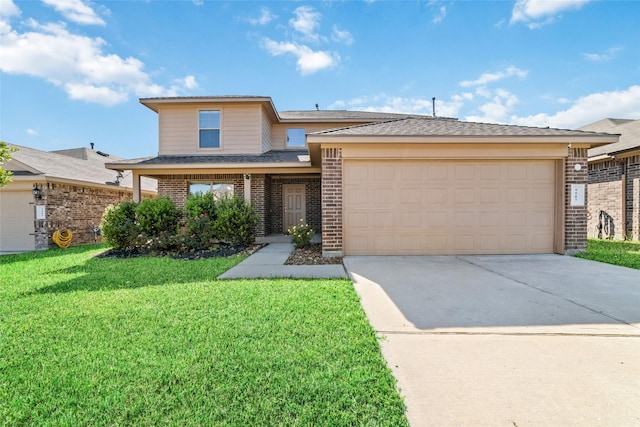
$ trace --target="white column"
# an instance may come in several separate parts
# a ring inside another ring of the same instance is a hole
[[[251,175],[249,174],[244,174],[244,200],[249,204],[251,204]]]
[[[133,189],[133,201],[137,203],[141,201],[141,181],[139,173],[135,171],[132,171]]]

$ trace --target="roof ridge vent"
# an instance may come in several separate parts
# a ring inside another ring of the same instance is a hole
[[[102,156],[105,157],[109,157],[110,155],[106,153],[100,151],[96,151],[97,154]]]

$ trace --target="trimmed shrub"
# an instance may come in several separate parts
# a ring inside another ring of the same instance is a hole
[[[141,201],[136,210],[136,222],[138,226],[139,232],[148,238],[159,236],[163,233],[167,235],[174,235],[178,233],[180,222],[182,215],[181,211],[177,209],[174,201],[167,197],[159,197],[154,199],[145,199]]]
[[[197,193],[189,196],[185,202],[185,206],[184,211],[186,219],[186,243],[188,247],[192,249],[209,248],[213,247],[216,237],[214,227],[215,213],[214,198],[212,193]]]
[[[136,216],[137,203],[130,201],[125,201],[115,205],[110,205],[105,209],[100,226],[102,236],[105,242],[118,249],[131,249],[137,246],[139,232],[135,222]]]
[[[223,196],[216,202],[215,207],[216,217],[214,221],[214,227],[215,233],[218,239],[234,244],[249,245],[255,241],[255,228],[258,222],[258,217],[253,207],[249,204],[245,202],[243,198],[236,196]]]

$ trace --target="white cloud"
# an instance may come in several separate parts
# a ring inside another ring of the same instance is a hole
[[[261,15],[257,18],[249,18],[248,21],[251,25],[265,25],[272,21],[272,20],[277,18],[277,16],[271,13],[268,8],[264,7],[261,10]]]
[[[300,6],[293,11],[295,17],[290,19],[289,22],[293,29],[303,35],[303,39],[315,42],[319,41],[320,37],[316,32],[320,25],[321,14],[312,7],[310,6]]]
[[[69,20],[79,24],[90,25],[100,25],[104,26],[105,22],[97,15],[93,9],[85,4],[80,0],[41,0],[47,5],[51,6]]]
[[[591,0],[517,0],[512,11],[510,24],[521,22],[525,24],[532,29],[540,28],[542,26],[555,22],[559,14],[565,10],[578,9]]]
[[[390,96],[383,93],[371,96],[366,96],[354,98],[347,100],[337,100],[328,107],[330,109],[340,109],[381,112],[423,115],[432,115],[433,111],[433,102],[431,98],[417,98]],[[450,101],[436,100],[436,115],[440,117],[456,117],[463,102],[462,98],[452,98]]]
[[[594,53],[583,53],[582,56],[587,60],[594,62],[605,62],[613,59],[622,48],[620,47],[613,47],[608,49],[603,53],[598,54]]]
[[[463,81],[459,83],[461,87],[479,86],[483,86],[489,83],[492,83],[506,78],[515,76],[521,79],[525,78],[529,72],[526,70],[522,70],[513,66],[511,66],[502,71],[495,72],[482,74],[478,79],[474,80]]]
[[[267,50],[271,55],[276,56],[287,54],[293,54],[297,59],[297,67],[302,75],[308,75],[324,69],[329,69],[337,66],[340,60],[339,56],[333,52],[321,51],[314,51],[308,46],[290,42],[277,42],[265,37],[262,42],[263,48]]]
[[[434,15],[434,17],[432,21],[433,23],[437,24],[441,23],[446,16],[447,14],[447,10],[445,6],[441,6],[438,10]]]
[[[483,114],[481,115],[473,115],[465,117],[467,121],[498,123],[506,123],[508,119],[508,115],[519,102],[518,97],[511,93],[503,89],[497,89],[489,102],[482,105],[478,108]]]
[[[138,96],[171,96],[194,87],[195,78],[188,76],[180,83],[167,88],[154,83],[144,69],[144,63],[138,59],[133,57],[123,58],[115,54],[104,53],[104,49],[107,44],[104,40],[71,33],[64,23],[46,24],[42,25],[30,18],[23,23],[33,30],[21,33],[13,29],[7,24],[8,30],[2,35],[2,60],[0,70],[7,73],[28,75],[46,80],[55,85],[63,88],[71,99],[101,104],[109,106],[126,101],[132,93]]]
[[[617,118],[640,118],[640,85],[634,85],[626,89],[614,91],[595,93],[579,98],[567,109],[553,114],[541,113],[524,117],[512,116],[509,121],[514,124],[543,127],[548,126],[558,128],[566,128],[573,129],[599,120],[606,117]]]
[[[20,16],[20,10],[15,4],[12,0],[0,0],[0,17],[5,17]]]
[[[342,30],[336,25],[333,26],[332,36],[332,40],[334,41],[343,43],[347,45],[351,45],[353,42],[353,38],[350,32],[346,30]]]
[[[204,0],[192,0],[192,1],[196,6],[200,6],[204,5]]]
[[[178,80],[177,83],[182,85],[187,89],[197,89],[199,86],[194,76],[190,75],[181,80]]]
[[[31,136],[35,136],[39,134],[38,131],[30,128],[29,127],[26,131],[27,134]]]

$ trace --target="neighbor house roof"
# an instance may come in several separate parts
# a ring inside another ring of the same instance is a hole
[[[618,119],[606,118],[594,123],[580,127],[580,130],[612,133],[620,135],[619,142],[606,145],[590,149],[588,153],[590,160],[596,160],[600,158],[607,158],[625,152],[636,150],[640,150],[640,120],[626,119]]]
[[[428,137],[534,137],[543,137],[578,139],[590,139],[590,137],[607,138],[611,141],[617,140],[617,136],[604,133],[589,132],[577,130],[558,129],[498,124],[467,122],[448,118],[411,117],[400,119],[316,132],[309,135],[318,136],[405,136]]]
[[[6,162],[4,167],[14,173],[14,180],[34,180],[43,179],[78,184],[120,187],[124,189],[131,189],[133,183],[130,171],[119,177],[117,172],[104,168],[107,161],[121,160],[121,158],[98,152],[88,148],[80,148],[47,152],[14,144],[7,144],[18,149],[10,154],[12,159]],[[155,179],[143,178],[141,182],[142,191],[157,192],[157,183]]]

